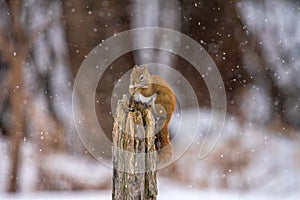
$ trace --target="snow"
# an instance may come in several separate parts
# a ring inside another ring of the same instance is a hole
[[[195,142],[185,154],[170,168],[163,169],[158,177],[159,191],[159,199],[213,199],[299,199],[300,195],[299,189],[300,185],[300,162],[299,147],[300,141],[298,137],[288,137],[278,133],[285,130],[273,130],[269,128],[239,123],[234,116],[227,115],[222,135],[218,143],[206,159],[198,159],[199,147],[199,141]],[[112,170],[83,155],[72,155],[56,152],[50,153],[40,152],[28,141],[24,141],[22,148],[21,188],[22,193],[12,196],[2,193],[6,189],[0,186],[0,199],[67,199],[111,199],[111,182]],[[64,190],[57,192],[36,192],[35,185],[39,184],[37,174],[38,169],[50,174],[59,185],[64,185]],[[8,145],[7,140],[0,138],[0,182],[1,186],[5,186],[7,182],[8,164],[9,159],[7,155]],[[68,183],[63,183],[69,180],[93,189],[105,188],[107,190],[75,192],[68,191]],[[201,110],[200,125],[201,129],[199,133],[205,133],[209,124],[210,114],[209,110]],[[175,165],[177,171],[172,170]],[[193,117],[192,111],[189,117]],[[43,155],[40,159],[38,154]]]
[[[249,1],[244,1],[238,4],[241,11],[242,19],[253,34],[259,38],[263,51],[263,55],[270,64],[269,67],[274,70],[274,75],[277,79],[276,81],[280,87],[284,87],[288,88],[292,83],[297,84],[297,77],[300,75],[296,69],[300,61],[298,56],[299,52],[300,33],[297,27],[299,27],[299,12],[294,9],[294,4],[288,1],[272,0],[266,0],[259,4]]]
[[[298,199],[300,193],[296,194],[293,194],[285,196],[276,196],[272,193],[268,194],[268,193],[255,192],[235,191],[221,190],[211,189],[201,190],[194,188],[190,185],[190,186],[183,185],[174,183],[167,179],[159,179],[158,186],[159,184],[159,192],[158,199],[162,200],[167,199],[177,200],[181,199],[198,200],[202,199],[211,200],[227,200],[253,199],[259,200],[264,199],[264,200],[271,199]]]
[[[83,200],[81,199],[88,200],[100,200],[111,199],[108,191],[104,191],[106,192],[49,192],[31,193],[12,195],[1,195],[0,193],[0,199],[13,200],[56,200],[60,199],[65,200]]]
[[[159,173],[159,199],[212,199],[296,199],[300,199],[300,162],[299,147],[300,141],[298,137],[287,137],[276,133],[284,130],[273,130],[269,128],[239,123],[234,116],[227,115],[222,135],[218,143],[209,156],[204,159],[198,159],[199,147],[199,141],[195,142],[185,154],[174,164],[178,170]],[[0,187],[0,199],[47,199],[110,199],[112,190],[107,190],[111,185],[112,170],[83,155],[69,155],[65,153],[54,152],[52,153],[38,152],[35,146],[25,139],[22,149],[21,188],[22,193],[12,196],[2,193],[6,188]],[[68,183],[64,185],[64,190],[59,192],[36,192],[35,188],[38,180],[37,173],[38,169],[45,171],[53,177],[61,186],[67,179],[82,185],[86,185],[86,188],[106,188],[106,190],[77,192],[68,191]],[[8,146],[7,140],[0,138],[0,182],[1,186],[6,185],[9,158],[7,154]],[[201,110],[200,127],[200,133],[205,133],[208,127],[210,116],[209,110]],[[190,112],[189,117],[193,117],[194,113]],[[40,159],[38,154],[43,155]],[[167,176],[169,179],[163,178]]]
[[[241,122],[235,119],[237,118],[228,114],[224,126],[222,134],[217,144],[209,155],[203,159],[199,159],[199,155],[200,145],[203,138],[199,137],[182,157],[174,164],[170,170],[165,169],[165,176],[173,177],[175,181],[186,183],[199,188],[217,189],[217,190],[226,188],[230,191],[247,191],[251,193],[273,194],[274,195],[283,196],[296,193],[300,187],[300,157],[299,153],[300,139],[298,136],[299,132],[288,130],[276,122],[275,123],[279,128],[272,125],[264,125],[247,121]],[[209,110],[200,110],[201,116],[199,120],[200,128],[199,133],[203,135],[208,134],[208,141],[204,145],[204,150],[210,149],[211,141],[211,137],[210,133],[205,133],[208,127],[210,114]],[[189,120],[189,118],[194,118],[192,110],[185,120]],[[175,117],[173,125],[177,124]],[[284,135],[287,133],[292,134],[292,136]],[[184,130],[190,130],[187,126]],[[188,137],[187,132],[184,137]]]
[[[109,183],[112,175],[112,171],[108,168],[95,161],[93,162],[87,159],[68,155],[66,154],[53,154],[46,157],[42,160],[43,169],[56,176],[61,177],[65,177],[73,180],[77,183],[93,186]]]
[[[203,160],[197,159],[199,155],[199,145],[207,134],[209,140],[213,140],[207,131],[210,123],[210,110],[201,110],[200,126],[197,140],[185,154],[173,165],[177,171],[159,173],[159,194],[158,199],[212,199],[216,200],[239,199],[300,199],[300,167],[299,136],[287,137],[283,135],[284,130],[264,127],[270,118],[271,113],[269,88],[259,88],[249,85],[249,90],[242,102],[244,122],[239,122],[235,116],[228,115],[220,140],[210,155]],[[28,62],[25,74],[28,86],[38,86],[31,89],[35,96],[31,111],[34,116],[29,132],[22,144],[22,152],[19,182],[21,193],[11,195],[4,193],[8,182],[10,157],[9,152],[10,142],[4,137],[0,136],[0,200],[55,199],[111,199],[111,182],[112,170],[103,166],[83,153],[79,155],[69,155],[73,153],[56,151],[46,152],[33,137],[38,133],[56,132],[55,127],[48,117],[49,113],[44,95],[49,93],[46,86],[40,86],[33,77],[37,74],[44,76],[48,75],[53,81],[51,98],[58,117],[63,121],[68,134],[66,138],[71,152],[79,151],[74,141],[71,118],[71,93],[68,63],[65,57],[67,50],[63,27],[59,22],[55,22],[49,28],[46,35],[39,34],[34,43],[33,56],[36,62]],[[274,71],[273,77],[281,88],[285,88],[290,95],[285,103],[286,113],[297,121],[299,109],[298,104],[300,83],[299,79],[300,49],[299,9],[296,10],[290,1],[266,0],[265,5],[248,1],[243,1],[237,5],[241,12],[241,18],[245,24],[245,31],[256,35],[262,48],[262,53],[269,65],[270,70]],[[160,6],[157,2],[151,3],[134,1],[135,14],[131,27],[156,26],[168,27],[177,30],[182,25],[178,23],[179,11],[175,11],[178,1]],[[38,1],[28,0],[28,7],[32,7],[33,20],[31,29],[37,30],[50,20],[57,20],[53,17],[62,15],[62,11],[57,3],[51,3],[50,10],[47,5]],[[47,174],[61,191],[37,191],[38,185],[49,184],[40,182],[40,172]],[[142,63],[153,54],[158,57],[158,61],[172,65],[172,58],[163,54],[153,52],[151,53],[138,53],[135,59]],[[187,123],[198,117],[195,113],[187,111],[186,126],[182,130],[191,130],[192,124]],[[177,130],[180,124],[177,120],[182,116],[178,113],[172,120],[171,129]],[[105,189],[97,190],[70,191],[74,182],[82,188]],[[189,138],[194,139],[191,131],[185,131],[180,133],[185,141]],[[159,22],[158,13],[163,13],[162,18],[173,16],[171,21]],[[258,66],[252,66],[248,68],[251,75],[256,76]],[[212,43],[207,45],[211,53],[218,48],[217,44]],[[0,12],[1,18],[7,19],[10,14],[6,12]],[[149,39],[154,43],[162,42],[150,35]],[[213,141],[208,141],[205,146],[208,150]],[[107,7],[110,1],[104,1],[103,5]],[[223,51],[222,59],[226,60],[226,53]],[[182,80],[176,79],[178,85],[182,85]],[[50,61],[51,50],[55,59]],[[136,41],[143,42],[144,36]],[[76,12],[76,8],[71,8],[71,12]],[[189,50],[190,46],[186,45],[184,49]],[[166,70],[165,76],[171,77]],[[3,6],[0,11],[7,11]],[[104,12],[99,12],[100,18]],[[195,8],[200,4],[194,3]],[[206,43],[201,39],[200,44]],[[92,10],[87,13],[93,15]],[[140,9],[145,6],[149,9]],[[94,28],[94,33],[99,30]],[[15,51],[12,56],[17,56]],[[299,135],[299,131],[294,134]]]
[[[210,200],[238,200],[243,199],[248,200],[252,199],[261,200],[266,200],[270,199],[275,200],[283,200],[287,199],[290,200],[294,200],[299,199],[300,193],[294,194],[289,194],[285,196],[277,196],[273,194],[258,193],[250,192],[233,192],[218,190],[198,190],[191,187],[187,187],[182,185],[172,183],[170,180],[163,179],[159,183],[159,189],[158,200],[183,200],[181,199],[197,200],[203,199]],[[0,199],[13,200],[55,200],[59,199],[70,200],[107,200],[111,199],[111,190],[99,191],[101,192],[95,191],[73,192],[49,192],[29,193],[25,193],[13,195],[0,194]]]
[[[0,137],[0,193],[3,192],[4,192],[5,188],[1,186],[4,186],[6,182],[6,178],[4,177],[8,177],[8,170],[5,169],[8,169],[9,156],[8,155],[8,144],[6,140]]]
[[[263,80],[261,75],[266,74],[261,72],[265,69],[270,74],[272,79],[270,79],[280,90],[284,94],[286,99],[283,103],[283,110],[288,121],[296,125],[299,125],[300,110],[298,105],[300,96],[299,88],[300,88],[299,70],[300,60],[299,54],[300,50],[300,29],[298,28],[300,24],[299,17],[300,17],[298,1],[269,0],[257,1],[248,1],[244,0],[236,4],[240,13],[242,22],[245,23],[245,27],[246,31],[253,35],[259,44],[259,50],[261,53],[261,57],[255,52],[246,51],[243,56],[244,64],[246,64],[248,72],[253,76],[255,81],[268,88],[268,82]],[[264,65],[259,61],[262,58]]]
[[[270,96],[269,91],[264,88],[260,88],[254,85],[249,84],[251,85],[246,86],[249,88],[245,93],[240,101],[242,113],[245,118],[250,122],[258,124],[262,124],[270,120],[272,108],[269,96]]]

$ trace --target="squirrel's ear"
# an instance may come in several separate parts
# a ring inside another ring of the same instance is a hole
[[[134,65],[133,69],[137,69],[139,67],[136,65]]]
[[[145,70],[147,70],[147,65],[144,65],[143,68]]]

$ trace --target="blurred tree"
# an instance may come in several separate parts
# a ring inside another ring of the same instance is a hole
[[[291,0],[285,1],[277,0],[273,1],[266,0],[262,1],[245,1],[241,2],[236,6],[240,15],[250,39],[248,40],[249,48],[244,51],[243,58],[246,68],[253,80],[257,90],[261,90],[268,94],[271,110],[272,117],[284,123],[282,126],[289,126],[300,127],[299,119],[300,113],[299,98],[300,100],[299,67],[299,48],[300,40],[298,27],[299,25],[299,10],[300,2]]]
[[[262,113],[253,111],[260,102],[268,102],[273,116],[267,116],[265,122],[279,115],[281,120],[299,126],[299,73],[297,56],[299,52],[298,13],[299,2],[295,1],[246,1],[203,0],[153,1],[128,0],[122,1],[95,0],[77,1],[67,0],[63,1],[55,0],[46,1],[32,0],[0,0],[0,115],[0,133],[9,136],[11,152],[11,166],[9,192],[18,190],[20,151],[22,142],[30,138],[42,152],[51,152],[55,149],[63,149],[63,146],[73,153],[82,152],[82,146],[80,146],[71,121],[71,91],[72,83],[69,79],[69,67],[74,77],[87,54],[103,40],[116,33],[143,26],[155,26],[175,29],[191,37],[202,45],[209,53],[217,65],[225,83],[229,108],[230,112],[248,120],[244,115]],[[201,77],[189,63],[178,56],[156,50],[140,50],[123,55],[111,64],[100,81],[96,93],[95,105],[100,124],[109,137],[112,130],[111,97],[116,81],[135,64],[142,64],[142,62],[155,62],[169,64],[188,79],[196,92],[201,106],[210,106],[210,98],[205,84]],[[60,189],[57,185],[48,186],[42,179],[54,177],[41,168],[40,181],[40,189]],[[268,101],[258,101],[250,106],[246,100],[253,102],[252,96],[260,93],[265,92],[263,96]],[[150,55],[147,59],[140,60],[137,55]],[[244,107],[251,108],[251,111],[243,110]],[[291,22],[295,26],[287,25],[287,21]],[[68,66],[68,53],[70,57],[70,66]],[[166,56],[173,62],[167,61]],[[259,117],[256,121],[263,121]],[[261,91],[250,93],[254,90]],[[41,157],[45,155],[37,154]]]
[[[1,17],[0,28],[0,55],[2,59],[1,63],[1,76],[0,89],[2,89],[0,104],[0,112],[7,114],[1,116],[1,129],[7,131],[9,136],[9,144],[11,157],[8,192],[18,192],[20,175],[19,170],[21,158],[21,145],[23,141],[26,142],[28,137],[32,138],[32,142],[40,143],[41,147],[40,150],[49,148],[56,149],[60,149],[63,139],[62,134],[64,125],[62,125],[65,115],[58,106],[66,103],[62,101],[58,103],[55,101],[65,88],[67,78],[65,77],[58,79],[61,75],[56,74],[62,67],[66,53],[63,49],[60,36],[64,32],[60,32],[59,27],[53,25],[57,23],[60,15],[56,0],[46,2],[38,1],[0,1],[0,13]],[[57,90],[57,83],[64,84]],[[46,102],[46,106],[41,106],[41,102]],[[49,11],[42,14],[43,9]],[[6,99],[10,99],[8,103],[4,103]],[[68,93],[64,92],[66,100]],[[40,45],[47,43],[47,47]],[[4,68],[7,64],[7,70],[2,70]],[[47,37],[42,36],[47,32]],[[57,34],[55,39],[53,34]],[[39,87],[39,91],[34,89]],[[41,138],[37,140],[36,136]]]
[[[24,135],[25,117],[24,107],[26,102],[24,96],[24,86],[25,86],[23,78],[23,65],[26,60],[28,52],[28,48],[24,48],[24,46],[27,47],[31,41],[26,38],[26,33],[22,26],[20,21],[21,11],[21,1],[10,1],[5,4],[2,0],[1,5],[2,12],[3,12],[10,16],[10,23],[4,24],[0,27],[0,36],[1,54],[4,59],[9,65],[9,70],[6,81],[8,81],[9,92],[10,100],[10,108],[11,112],[10,119],[10,124],[9,129],[10,133],[11,161],[10,183],[9,186],[8,191],[13,192],[17,191],[18,167],[19,165],[20,143],[22,140]]]

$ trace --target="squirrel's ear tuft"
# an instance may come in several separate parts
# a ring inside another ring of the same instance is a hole
[[[134,64],[133,69],[137,69],[138,67],[139,66],[135,65]]]

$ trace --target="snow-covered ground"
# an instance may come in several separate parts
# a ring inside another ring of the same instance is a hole
[[[205,199],[206,200],[241,200],[239,199],[247,200],[266,200],[270,199],[275,200],[295,200],[300,198],[300,192],[291,194],[287,194],[286,196],[278,196],[273,194],[269,194],[256,192],[249,192],[245,193],[241,192],[234,192],[218,190],[200,190],[190,187],[172,183],[168,180],[160,180],[159,183],[159,191],[158,200],[180,200],[184,199],[195,200]],[[98,192],[94,191],[76,192],[50,192],[28,193],[23,193],[16,195],[12,195],[0,194],[0,199],[11,200],[70,200],[107,200],[111,199],[111,191],[109,190]]]
[[[283,136],[282,130],[274,130],[264,127],[257,127],[250,123],[242,124],[232,116],[227,115],[222,135],[217,145],[209,156],[204,159],[197,159],[199,145],[195,144],[173,165],[159,173],[158,184],[159,199],[170,199],[174,200],[186,198],[190,200],[209,199],[217,200],[238,199],[289,199],[300,199],[300,154],[299,150],[300,142],[299,138],[295,136]],[[89,159],[87,155],[70,155],[66,153],[53,152],[48,154],[34,150],[34,146],[28,141],[23,144],[21,176],[20,175],[21,193],[14,195],[9,195],[4,192],[7,184],[9,155],[7,154],[9,145],[7,140],[0,137],[0,200],[23,200],[31,199],[35,200],[70,199],[95,199],[99,200],[106,199],[111,199],[111,182],[112,170],[105,167],[95,160]],[[53,192],[47,191],[48,188],[39,187],[39,184],[46,184],[39,181],[39,176],[41,172],[48,175],[47,184],[54,184],[56,188],[52,188]],[[200,132],[205,131],[209,117],[209,113],[202,109],[201,128]],[[74,183],[82,189],[99,189],[97,190],[84,190],[80,192],[71,191]],[[190,117],[194,117],[191,112]],[[39,152],[43,156],[38,156]],[[169,177],[170,179],[162,178]]]

